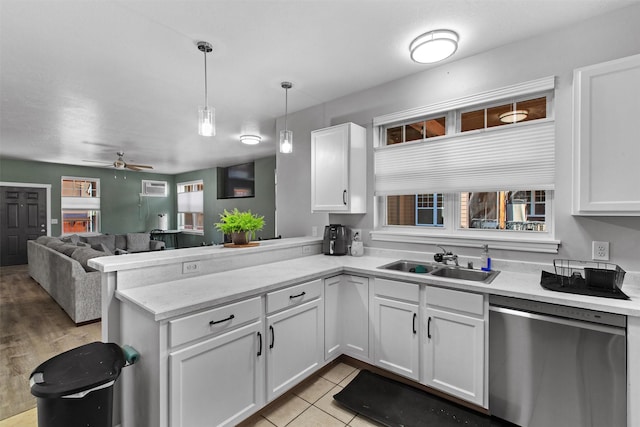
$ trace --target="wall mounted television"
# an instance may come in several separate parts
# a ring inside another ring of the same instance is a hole
[[[255,182],[254,161],[248,163],[240,164],[227,167],[218,167],[218,186],[217,199],[242,198],[246,198],[255,197]]]

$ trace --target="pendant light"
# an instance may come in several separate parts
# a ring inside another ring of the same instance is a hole
[[[207,60],[206,62],[207,53],[212,52],[212,46],[210,43],[203,41],[199,41],[197,44],[198,49],[204,54],[204,77],[205,99],[204,107],[199,109],[198,134],[204,136],[215,136],[216,132],[215,125],[215,108],[209,108],[208,104],[207,83]]]
[[[279,149],[280,153],[286,153],[284,154],[292,153],[293,133],[287,127],[288,101],[288,89],[292,88],[292,82],[282,82],[281,86],[285,91],[285,117],[284,130],[280,131]]]

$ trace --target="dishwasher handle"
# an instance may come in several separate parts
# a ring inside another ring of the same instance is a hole
[[[617,335],[626,336],[626,332],[625,328],[598,324],[592,322],[575,320],[566,318],[546,315],[497,306],[490,306],[488,310],[506,315],[509,315],[548,322],[584,329]]]

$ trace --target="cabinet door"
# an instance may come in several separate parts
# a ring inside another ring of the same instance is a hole
[[[310,374],[317,368],[322,360],[324,336],[323,329],[322,300],[318,299],[267,317],[266,343],[267,359],[267,397],[269,401],[281,394]]]
[[[348,211],[349,170],[349,127],[342,125],[312,132],[311,141],[311,151],[312,187],[311,191],[312,205],[312,211]]]
[[[638,142],[638,127],[636,115],[640,108],[640,54],[629,57],[574,70],[574,122],[573,147],[574,151],[573,190],[573,214],[582,215],[616,215],[640,216],[640,170],[637,165],[640,154],[640,146]]]
[[[325,360],[329,359],[344,353],[362,360],[369,360],[369,279],[361,277],[348,275],[343,275],[325,279]]]
[[[263,334],[263,322],[259,321],[172,353],[169,357],[170,371],[170,415],[172,427],[213,426],[230,426],[247,417],[264,403],[264,368],[265,342]]]
[[[409,303],[381,298],[377,296],[374,299],[375,357],[375,364],[390,371],[415,380],[419,381],[419,343],[418,334],[419,322],[417,318],[418,314],[418,305]]]
[[[424,359],[425,384],[479,405],[484,406],[484,331],[484,320],[438,309],[427,307],[426,312],[427,323],[425,337],[426,342]]]

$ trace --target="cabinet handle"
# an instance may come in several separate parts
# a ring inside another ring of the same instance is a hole
[[[224,319],[216,321],[210,321],[209,324],[211,326],[231,320],[235,318],[235,317],[232,313],[230,316]]]
[[[261,332],[257,332],[257,334],[259,341],[259,349],[257,353],[257,356],[261,356],[262,352],[262,336]]]
[[[275,338],[274,332],[274,330],[273,326],[270,325],[269,327],[271,334],[271,343],[269,347],[271,350],[274,346]]]
[[[431,337],[430,328],[432,318],[430,317],[429,316],[428,320],[427,335],[429,339],[433,338]]]
[[[413,334],[416,334],[417,332],[416,327],[416,323],[417,313],[414,313],[413,316]]]
[[[347,190],[345,190],[347,189],[343,190],[343,203],[346,207],[347,203],[347,199],[346,198],[347,194]]]
[[[293,299],[304,296],[305,294],[306,296],[306,292],[304,291],[299,294],[295,295],[292,295],[288,298]]]

